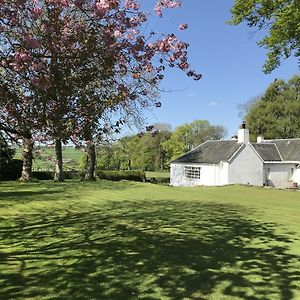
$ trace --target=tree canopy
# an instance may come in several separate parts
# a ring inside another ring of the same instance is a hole
[[[276,80],[268,87],[264,94],[255,101],[252,101],[248,107],[244,118],[251,134],[253,139],[258,135],[262,135],[266,138],[270,139],[281,138],[295,138],[300,136],[300,76],[295,76],[286,82],[282,80]]]
[[[226,134],[226,129],[220,125],[211,125],[207,120],[196,120],[188,124],[184,124],[176,128],[175,131],[169,131],[171,125],[165,124],[155,124],[152,126],[147,126],[147,131],[131,136],[126,136],[115,142],[106,144],[98,147],[97,152],[98,157],[97,162],[98,169],[123,170],[137,170],[156,171],[168,169],[171,160],[176,158],[202,143],[210,139],[218,140],[224,138]]]
[[[234,5],[231,10],[232,14],[232,20],[228,23],[236,25],[245,21],[249,27],[256,27],[259,29],[267,29],[268,33],[258,44],[264,47],[268,50],[267,58],[263,69],[266,74],[271,72],[280,65],[282,58],[287,58],[292,55],[296,57],[300,57],[300,36],[299,32],[300,16],[300,4],[298,0],[236,0]]]
[[[191,69],[188,60],[188,44],[178,39],[174,33],[160,34],[147,29],[146,23],[151,14],[143,11],[139,0],[0,0],[0,125],[5,123],[5,129],[23,138],[24,148],[24,165],[22,177],[29,181],[32,156],[32,146],[37,137],[56,142],[57,173],[62,173],[62,162],[61,143],[70,139],[82,141],[93,152],[91,147],[94,136],[113,126],[122,124],[124,115],[131,115],[134,110],[153,105],[158,107],[162,105],[154,99],[149,91],[152,86],[156,87],[163,78],[166,67],[178,68],[194,79],[199,80],[202,76]],[[176,0],[154,1],[154,14],[161,18],[164,9],[180,7],[182,1]],[[183,23],[177,30],[183,30],[188,27]],[[113,113],[112,117],[104,119],[104,115]]]
[[[170,159],[174,159],[201,144],[206,141],[211,139],[215,140],[219,140],[224,138],[227,132],[227,131],[223,126],[219,125],[212,125],[206,120],[196,120],[191,123],[181,125],[176,128],[172,135],[170,139],[163,144],[163,146],[167,154],[167,157],[170,157]]]

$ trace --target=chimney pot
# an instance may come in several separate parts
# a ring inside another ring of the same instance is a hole
[[[245,128],[241,128],[243,129],[239,129],[238,132],[238,143],[242,143],[247,144],[249,143],[249,130]]]

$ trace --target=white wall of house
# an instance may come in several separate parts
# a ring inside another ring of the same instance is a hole
[[[218,175],[218,169],[219,169],[218,165],[208,164],[190,164],[176,163],[172,163],[171,165],[170,178],[170,185],[175,186],[202,186],[200,185],[210,186],[217,185]],[[185,173],[185,167],[199,167],[201,168],[201,172],[200,179],[198,179],[186,178]]]
[[[216,185],[220,185],[219,186],[228,184],[228,166],[229,166],[228,162],[220,162],[217,167],[216,170],[217,174],[216,181]]]
[[[299,187],[300,185],[300,167],[295,167],[294,172],[293,180],[295,183],[296,181]]]
[[[267,163],[264,165],[265,179],[268,179],[268,184],[266,185],[282,188],[292,188],[295,177],[296,176],[295,172],[295,170],[297,174],[296,165],[297,164],[291,164],[283,163],[285,164],[271,163]],[[293,173],[292,171],[293,168]]]
[[[263,163],[252,147],[248,143],[238,154],[237,156],[232,159],[229,164],[228,169],[228,184],[247,184],[261,186],[263,185]]]

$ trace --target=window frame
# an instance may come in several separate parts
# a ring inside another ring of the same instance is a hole
[[[195,179],[199,180],[200,178],[201,180],[201,167],[197,166],[184,166],[184,176],[185,178],[190,180]]]

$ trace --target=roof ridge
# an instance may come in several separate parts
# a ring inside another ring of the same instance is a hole
[[[263,142],[266,141],[285,141],[296,140],[300,140],[300,138],[291,138],[289,139],[270,139],[266,140],[268,139],[263,140]]]
[[[270,139],[267,143],[263,143],[267,140],[265,140],[261,142],[250,142],[251,145],[255,144],[258,145],[276,145],[276,143],[275,142],[271,142],[271,141]]]
[[[236,142],[239,140],[208,140],[205,142]]]

